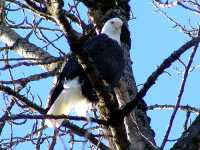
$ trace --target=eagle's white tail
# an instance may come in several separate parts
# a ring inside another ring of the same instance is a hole
[[[50,108],[47,114],[56,115],[61,115],[63,114],[68,115],[71,110],[74,109],[77,114],[77,115],[86,116],[86,113],[88,109],[90,106],[90,104],[84,96],[82,95],[81,90],[81,86],[78,80],[78,78],[74,78],[74,79],[69,81],[65,81],[64,86],[64,88],[60,95],[58,97]],[[56,127],[58,128],[62,123],[64,119],[47,119],[45,122],[45,124],[49,127]]]

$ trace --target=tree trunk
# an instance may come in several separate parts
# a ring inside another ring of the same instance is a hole
[[[130,145],[128,149],[128,147],[125,149],[142,150],[147,149],[151,149],[155,148],[154,145],[155,145],[154,136],[149,124],[150,124],[146,112],[146,105],[145,103],[142,99],[140,103],[138,106],[129,116],[125,117],[124,122],[126,130],[127,137],[129,141]],[[124,51],[124,56],[126,61],[126,65],[123,76],[122,77],[119,83],[117,88],[115,88],[115,92],[117,97],[118,103],[120,107],[122,106],[131,100],[133,100],[137,92],[137,89],[135,81],[132,70],[132,62],[130,56],[130,35],[126,35],[124,43],[122,44]],[[96,7],[93,6],[84,1],[82,2],[91,9],[89,11],[90,17],[93,23],[98,25],[98,24],[103,21],[99,19],[102,18],[108,18],[111,16],[119,17],[124,19],[124,22],[128,22],[129,16],[130,11],[128,1],[126,0],[119,0],[118,2],[118,6],[114,8],[114,7],[115,6],[111,7],[113,4],[109,1],[103,3],[99,2],[98,6],[102,6],[102,8]],[[107,134],[112,134],[116,139],[121,140],[120,135],[117,135],[111,132],[112,130],[113,129],[109,129]],[[110,144],[111,146],[112,144],[112,149],[118,149],[114,140],[109,140]],[[110,9],[107,8],[105,11],[105,6],[110,6]]]

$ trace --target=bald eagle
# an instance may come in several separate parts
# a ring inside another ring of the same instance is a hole
[[[69,58],[64,67],[61,73],[57,79],[54,88],[52,89],[48,100],[50,105],[47,109],[47,114],[59,115],[64,114],[68,115],[70,111],[74,110],[79,115],[83,116],[92,103],[98,102],[98,97],[97,99],[96,93],[89,80],[83,69],[77,60],[73,53],[72,53]],[[105,23],[100,34],[89,39],[84,43],[82,47],[94,61],[94,65],[96,66],[102,77],[112,88],[115,87],[123,72],[124,66],[124,62],[123,51],[121,47],[121,35],[122,31],[125,26],[120,18],[112,18]],[[52,127],[59,127],[63,121],[63,119],[47,119],[46,122],[47,126]]]

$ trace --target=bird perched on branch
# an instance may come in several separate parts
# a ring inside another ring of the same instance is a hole
[[[70,111],[74,109],[79,115],[84,115],[90,104],[98,102],[98,98],[97,98],[95,90],[89,80],[82,67],[78,62],[76,58],[73,53],[72,53],[64,67],[56,82],[54,87],[51,91],[49,98],[49,106],[47,109],[47,114],[58,115],[64,114],[68,115]],[[89,57],[91,57],[97,69],[102,77],[112,88],[115,87],[123,72],[124,66],[124,62],[123,51],[121,47],[121,42],[120,38],[123,31],[121,31],[127,29],[120,18],[112,18],[105,23],[100,34],[87,40],[85,43],[83,43],[82,49],[88,53]],[[47,119],[46,124],[50,127],[59,127],[64,119]]]

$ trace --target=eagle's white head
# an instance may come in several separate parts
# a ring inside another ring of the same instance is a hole
[[[115,40],[119,43],[120,46],[121,44],[120,38],[122,26],[123,25],[123,21],[119,18],[113,18],[109,20],[104,24],[104,25],[102,29],[101,33],[105,34],[111,38]]]

